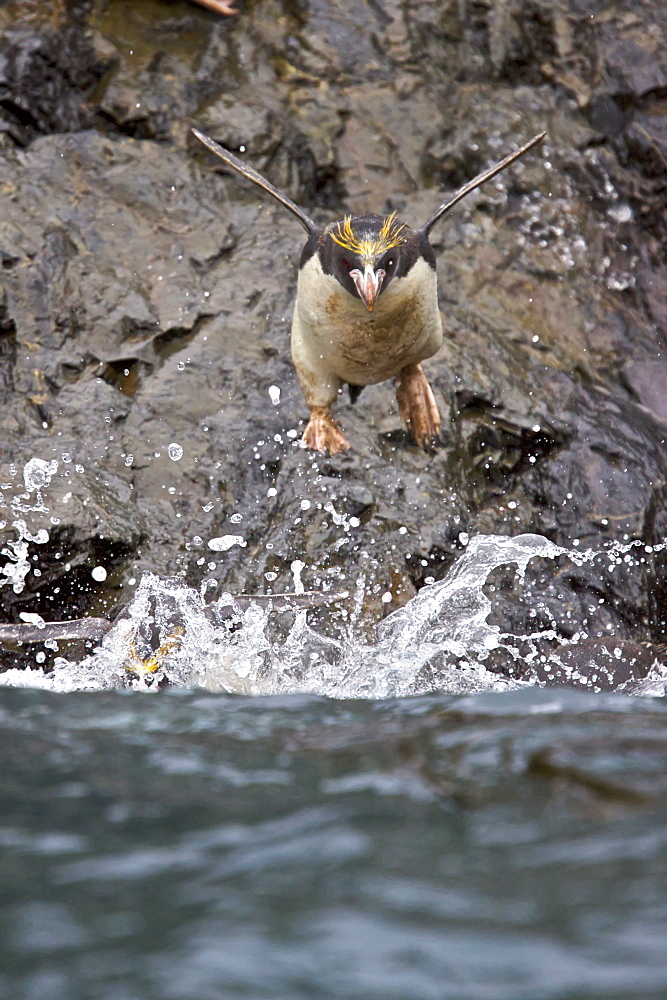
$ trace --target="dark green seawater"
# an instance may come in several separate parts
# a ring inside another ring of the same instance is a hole
[[[315,697],[243,698],[192,692],[67,694],[7,689],[0,691],[3,759],[0,800],[0,996],[15,1000],[217,1000],[222,997],[261,1000],[604,1000],[663,1000],[667,995],[667,705],[665,701],[536,689],[465,697],[437,696],[381,702],[338,702]]]

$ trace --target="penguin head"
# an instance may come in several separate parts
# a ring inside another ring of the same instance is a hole
[[[362,301],[369,312],[373,311],[377,299],[386,289],[399,268],[402,250],[408,243],[414,231],[396,219],[396,212],[388,216],[368,215],[357,217],[349,216],[328,226],[325,233],[325,253],[328,258],[326,270],[333,275],[347,292]]]

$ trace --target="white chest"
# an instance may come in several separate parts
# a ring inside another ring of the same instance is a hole
[[[394,278],[377,300],[372,314],[359,299],[351,295],[332,277],[324,273],[315,254],[300,271],[292,335],[294,353],[319,369],[327,371],[355,384],[370,384],[391,378],[406,365],[416,363],[434,354],[442,342],[442,329],[437,300],[437,284],[435,272],[420,258],[406,276]]]

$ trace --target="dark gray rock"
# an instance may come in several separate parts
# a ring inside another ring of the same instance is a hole
[[[19,145],[25,145],[38,135],[76,130],[92,123],[94,113],[91,98],[97,85],[114,63],[115,51],[90,27],[94,6],[93,0],[66,0],[44,6],[42,10],[35,10],[35,3],[8,3],[0,13],[0,131]]]
[[[95,5],[63,5],[59,21],[16,2],[17,20],[0,19],[0,60],[25,69],[21,102],[6,89],[0,222],[0,412],[4,534],[12,540],[11,499],[20,490],[22,466],[33,456],[60,462],[41,511],[31,513],[30,530],[47,529],[56,548],[32,546],[45,578],[29,575],[23,593],[0,589],[3,614],[14,621],[20,604],[52,618],[110,611],[128,595],[144,569],[235,593],[290,590],[294,560],[301,560],[306,587],[364,585],[356,612],[369,627],[457,558],[460,532],[541,532],[559,544],[603,553],[589,562],[532,563],[522,593],[510,571],[492,582],[495,620],[506,631],[537,628],[658,641],[665,638],[662,555],[638,548],[616,558],[608,546],[640,539],[654,546],[663,539],[667,459],[661,375],[665,349],[663,63],[650,60],[665,51],[665,10],[649,0],[636,0],[620,9],[575,0],[553,9],[524,0],[472,10],[451,2],[350,6],[334,2],[256,4],[234,20],[146,0],[131,6],[113,0]],[[289,357],[289,325],[302,235],[294,220],[221,172],[186,140],[192,122],[239,151],[320,219],[340,212],[393,209],[417,225],[459,184],[544,127],[550,131],[543,147],[463,203],[435,234],[446,345],[426,366],[445,419],[442,447],[432,456],[414,449],[401,428],[390,384],[366,389],[354,408],[342,398],[338,407],[354,450],[333,460],[298,448],[306,410]],[[42,88],[36,52],[63,40],[58,86]],[[63,503],[71,465],[79,465],[89,502]],[[347,623],[321,611],[320,627],[336,632]],[[211,549],[208,542],[239,535],[247,544]],[[111,572],[103,583],[89,576],[99,562]],[[79,576],[52,567],[82,566]]]

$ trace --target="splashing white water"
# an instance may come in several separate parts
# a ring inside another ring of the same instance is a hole
[[[551,559],[567,553],[540,535],[526,534],[511,538],[504,536],[474,536],[444,580],[423,588],[407,605],[388,616],[376,629],[377,642],[369,645],[352,632],[343,642],[321,635],[308,624],[306,611],[299,610],[281,642],[271,639],[272,609],[252,604],[242,609],[229,594],[208,605],[203,595],[181,583],[145,574],[131,602],[93,653],[77,665],[59,657],[52,673],[12,671],[0,676],[0,683],[23,685],[33,683],[60,691],[103,689],[122,687],[156,690],[165,679],[179,686],[200,686],[210,690],[248,694],[309,692],[336,698],[384,698],[423,693],[433,690],[459,694],[485,690],[506,690],[528,685],[529,681],[512,681],[487,670],[483,662],[493,648],[512,648],[512,640],[528,638],[508,636],[487,621],[492,606],[482,589],[491,571],[510,562],[516,565],[520,579],[535,556]],[[655,672],[639,685],[636,693],[663,694],[666,678],[656,663]],[[297,583],[299,567],[293,567]]]
[[[502,565],[515,564],[520,582],[531,559],[566,556],[578,566],[605,557],[613,567],[632,558],[631,550],[644,544],[637,540],[615,542],[602,550],[567,550],[534,533],[515,536],[465,536],[466,547],[442,581],[425,586],[408,604],[389,615],[376,628],[377,641],[371,645],[362,634],[366,579],[359,574],[351,607],[347,609],[348,631],[344,640],[321,635],[308,624],[306,610],[293,611],[276,640],[275,613],[266,606],[239,604],[228,594],[212,605],[206,602],[207,588],[216,586],[215,580],[205,581],[199,593],[178,582],[145,575],[131,602],[92,654],[78,664],[59,656],[52,672],[11,670],[0,676],[0,684],[35,685],[62,691],[131,687],[156,690],[165,678],[177,685],[248,694],[307,692],[338,698],[380,698],[423,693],[432,690],[456,693],[516,688],[532,681],[515,681],[486,669],[490,652],[497,649],[523,664],[522,677],[541,659],[540,640],[565,648],[586,636],[565,640],[554,630],[519,636],[508,635],[489,622],[492,604],[482,590],[491,572]],[[8,560],[0,570],[0,585],[9,584],[19,594],[32,567],[28,557],[28,543],[43,544],[50,539],[47,530],[30,531],[28,518],[32,512],[48,512],[42,493],[58,470],[58,462],[32,458],[23,469],[24,488],[8,499],[18,537],[5,543],[2,553]],[[661,695],[665,689],[665,671],[657,662],[633,693]],[[207,546],[217,553],[248,544],[242,536],[230,534],[211,539]],[[345,534],[357,528],[357,519],[344,517],[329,501],[323,507]],[[303,562],[295,559],[291,564],[295,594],[303,594]],[[606,667],[593,657],[592,678]],[[570,668],[556,659],[556,668],[567,676]],[[663,544],[644,547],[648,554],[667,547]],[[93,579],[103,579],[104,567],[94,568]],[[45,661],[43,652],[36,651],[35,664]],[[537,678],[550,678],[548,665]],[[236,524],[243,518],[237,513],[229,519]],[[44,644],[56,649],[55,641],[47,639]]]

